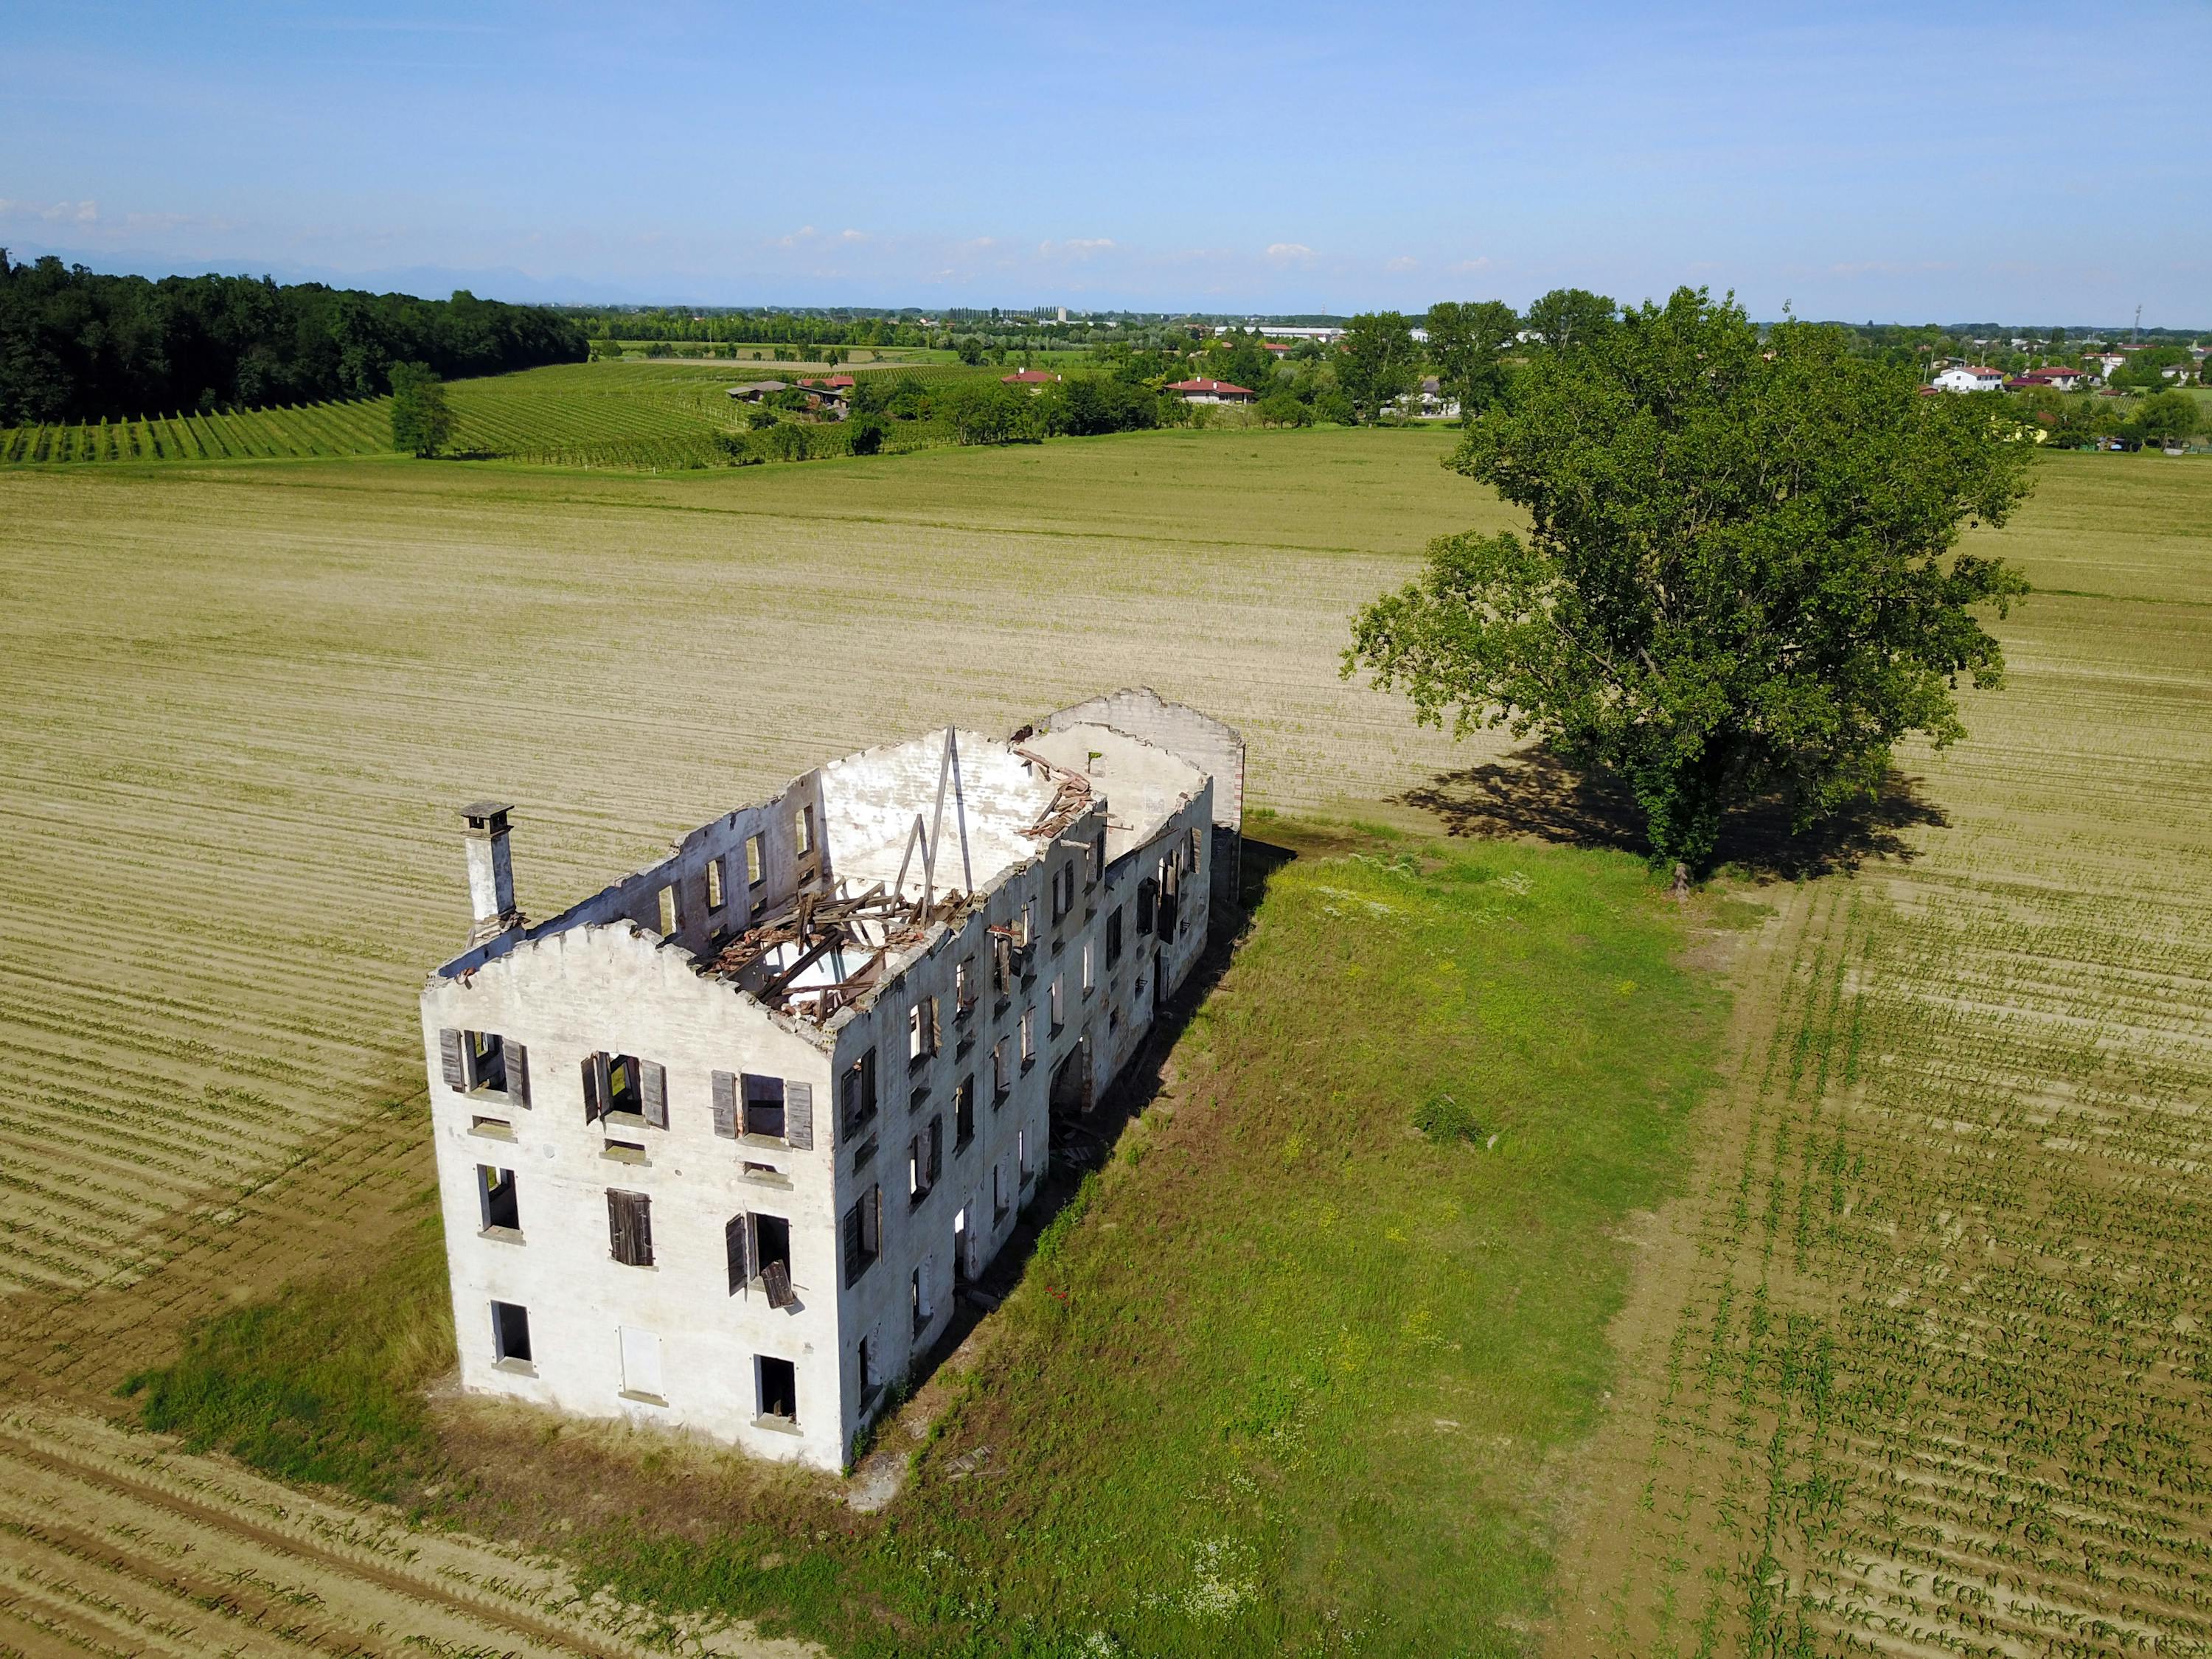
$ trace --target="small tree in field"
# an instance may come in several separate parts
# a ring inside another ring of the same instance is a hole
[[[1840,332],[1787,321],[1764,339],[1740,307],[1686,289],[1571,343],[1535,352],[1500,404],[1474,424],[1451,464],[1528,511],[1531,534],[1459,535],[1433,543],[1423,578],[1359,612],[1343,668],[1408,694],[1422,723],[1538,732],[1568,760],[1620,774],[1642,807],[1654,856],[1685,874],[1710,868],[1723,812],[1778,787],[1790,793],[1799,829],[1881,787],[1897,738],[1917,730],[1942,747],[1964,735],[1953,691],[1960,673],[1982,688],[2001,683],[2003,655],[1969,607],[2026,594],[2027,581],[1999,560],[1954,549],[1968,520],[2001,524],[2026,494],[2033,448],[1974,398],[1920,396],[1910,374],[1850,355]]]
[[[392,396],[391,418],[394,448],[422,458],[435,456],[451,437],[453,419],[440,378],[422,363],[395,363],[391,369]]]

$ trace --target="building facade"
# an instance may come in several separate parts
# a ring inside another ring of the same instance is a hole
[[[1053,1107],[1080,1111],[1120,1073],[1205,948],[1219,839],[1213,767],[1232,757],[1222,726],[1185,710],[1201,759],[1165,747],[1171,714],[1146,734],[1105,720],[1066,718],[1011,740],[947,730],[832,762],[688,834],[667,858],[538,925],[514,908],[507,807],[489,801],[464,810],[474,927],[470,947],[428,978],[422,1017],[463,1386],[589,1416],[629,1418],[696,1430],[763,1455],[839,1468],[887,1391],[944,1334],[957,1287],[999,1254],[1046,1169]]]

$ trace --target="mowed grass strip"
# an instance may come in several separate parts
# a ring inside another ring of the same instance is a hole
[[[394,1259],[226,1314],[194,1334],[176,1364],[139,1378],[149,1421],[280,1474],[405,1497],[477,1530],[517,1529],[569,1555],[586,1583],[673,1610],[769,1616],[853,1655],[1052,1652],[1263,1655],[1350,1644],[1373,1654],[1519,1654],[1545,1614],[1556,1503],[1552,1460],[1591,1429],[1611,1375],[1606,1331],[1626,1285],[1625,1218],[1664,1197],[1680,1167],[1689,1109],[1705,1086],[1721,994],[1680,961],[1688,924],[1624,855],[1398,840],[1278,826],[1307,852],[1272,874],[1247,942],[1172,1051],[1167,1089],[1050,1224],[887,1514],[855,1518],[822,1482],[769,1480],[744,1459],[635,1437],[586,1480],[538,1413],[490,1450],[463,1425],[434,1466],[411,1396],[451,1350],[434,1231],[404,1232]]]

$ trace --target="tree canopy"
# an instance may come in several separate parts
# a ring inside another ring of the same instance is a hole
[[[1531,304],[1524,322],[1541,346],[1560,351],[1590,343],[1612,326],[1619,312],[1613,300],[1577,288],[1551,290]]]
[[[1763,337],[1738,306],[1686,288],[1572,343],[1534,353],[1500,406],[1473,423],[1451,464],[1527,510],[1531,533],[1449,536],[1432,544],[1422,578],[1359,611],[1343,667],[1407,694],[1422,723],[1536,733],[1569,760],[1621,775],[1643,808],[1654,857],[1701,872],[1711,866],[1723,812],[1779,787],[1790,795],[1799,828],[1880,788],[1899,738],[1919,731],[1941,747],[1964,735],[1953,690],[1961,673],[1983,688],[2002,682],[2003,654],[1971,607],[2026,594],[2027,581],[2002,561],[1955,547],[1968,523],[2001,524],[2026,494],[2033,448],[1976,398],[1921,397],[1911,374],[1852,355],[1839,331],[1787,321]]]
[[[419,363],[397,363],[389,370],[392,393],[391,416],[394,448],[423,458],[435,456],[450,439],[453,422],[441,380],[425,365]]]
[[[1384,406],[1412,388],[1419,356],[1407,319],[1395,311],[1354,315],[1346,328],[1336,368],[1339,387],[1350,401],[1356,419],[1371,422]]]
[[[444,301],[216,275],[161,279],[101,275],[46,257],[29,265],[11,264],[0,249],[0,425],[136,417],[155,412],[374,396],[388,391],[392,365],[416,361],[447,376],[488,374],[586,356],[586,341],[578,324],[545,310],[480,300],[463,290]]]
[[[1444,302],[1431,306],[1426,319],[1428,354],[1445,392],[1459,402],[1464,416],[1471,418],[1502,399],[1510,374],[1504,355],[1513,344],[1522,321],[1511,307],[1499,301],[1474,302]]]

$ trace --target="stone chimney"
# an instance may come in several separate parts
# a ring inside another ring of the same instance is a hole
[[[507,805],[486,801],[471,805],[460,809],[465,821],[465,845],[472,911],[471,945],[489,939],[522,923],[523,919],[514,902],[508,838]]]

